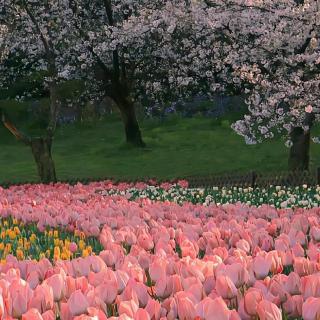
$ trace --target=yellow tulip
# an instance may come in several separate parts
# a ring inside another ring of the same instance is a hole
[[[88,250],[84,249],[83,251],[82,249],[82,257],[86,257],[90,255],[89,254]]]
[[[92,252],[92,247],[91,246],[87,246],[86,250],[87,249],[90,255]]]
[[[55,246],[59,246],[60,244],[60,240],[58,239],[54,239],[54,244]]]
[[[61,252],[59,247],[57,246],[55,246],[54,249],[54,255],[59,255],[59,257]]]
[[[83,250],[85,247],[85,242],[82,240],[80,240],[78,244],[80,250]]]
[[[0,251],[4,250],[5,246],[3,242],[0,242]]]
[[[16,237],[16,233],[15,232],[10,230],[9,234],[9,238],[12,240],[14,240]]]
[[[31,243],[34,243],[37,237],[34,233],[29,237],[31,238],[29,238]]]
[[[41,259],[45,258],[45,253],[40,253],[39,255],[39,259]]]
[[[31,242],[25,241],[24,244],[24,248],[25,250],[29,250],[31,246],[30,243]]]
[[[58,231],[56,229],[53,234],[54,236],[54,238],[58,238]]]
[[[61,259],[64,260],[68,260],[69,259],[67,254],[65,253],[61,253]]]
[[[15,226],[14,228],[14,232],[18,235],[20,235],[20,232],[19,227]]]
[[[17,249],[16,252],[16,256],[18,260],[23,260],[24,258],[24,254],[22,250],[21,249]]]

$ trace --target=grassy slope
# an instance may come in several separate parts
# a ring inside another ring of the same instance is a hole
[[[162,123],[155,121],[147,121],[142,124],[143,137],[148,146],[148,150],[137,150],[129,148],[124,144],[124,136],[122,124],[118,118],[110,118],[95,124],[71,125],[59,128],[55,138],[53,152],[58,178],[63,179],[69,178],[102,177],[131,178],[135,177],[150,176],[161,178],[171,178],[192,175],[202,175],[229,172],[246,172],[253,169],[263,172],[268,171],[286,170],[288,150],[280,140],[268,141],[259,145],[246,145],[242,137],[236,135],[225,121],[200,118],[184,119],[175,119]],[[17,142],[4,128],[0,126],[0,181],[17,181],[37,180],[36,168],[29,148]],[[320,146],[311,143],[311,163],[312,167],[320,165]],[[316,131],[320,133],[319,126]]]

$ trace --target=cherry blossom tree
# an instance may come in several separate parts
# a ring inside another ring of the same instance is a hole
[[[18,79],[31,77],[34,73],[42,75],[43,88],[48,91],[50,98],[50,107],[47,127],[44,134],[38,137],[29,136],[17,129],[3,112],[2,119],[4,124],[16,138],[31,147],[32,153],[36,162],[38,172],[42,182],[56,181],[56,173],[51,151],[53,139],[56,128],[60,103],[58,91],[58,85],[67,78],[70,72],[70,62],[73,57],[68,49],[76,38],[76,34],[72,29],[70,22],[73,13],[69,9],[69,2],[49,0],[44,1],[28,0],[0,0],[0,17],[2,24],[7,30],[6,37],[2,37],[2,44],[5,54],[0,62],[0,86],[7,87],[15,83]],[[35,92],[26,92],[20,99],[27,97],[32,97]],[[20,63],[11,63],[17,61]]]
[[[127,52],[131,53],[131,59],[139,56],[139,45],[142,37],[150,49],[150,54],[144,56],[144,61],[140,83],[147,93],[161,99],[171,99],[173,94],[184,96],[197,92],[212,93],[216,92],[229,93],[246,93],[249,114],[232,125],[233,129],[245,138],[246,143],[260,143],[264,140],[280,135],[287,139],[286,146],[290,148],[289,155],[289,169],[308,169],[311,128],[320,119],[319,110],[319,68],[320,62],[318,38],[320,18],[319,1],[309,0],[304,1],[282,0],[201,0],[189,2],[167,2],[163,8],[144,8],[139,15],[130,18],[126,23],[127,27],[117,31],[121,36],[117,39],[127,47]],[[319,142],[318,137],[313,137],[313,142]],[[141,58],[145,52],[140,52]]]
[[[217,43],[224,54],[221,64],[224,70],[222,82],[233,83],[240,86],[248,95],[247,101],[249,114],[232,125],[233,129],[245,138],[248,143],[257,143],[280,134],[287,138],[286,145],[290,148],[288,165],[290,170],[309,169],[309,150],[311,129],[315,122],[320,120],[319,109],[319,84],[320,55],[318,39],[320,20],[319,1],[309,0],[303,1],[281,0],[273,1],[269,0],[235,1],[212,1],[208,0],[206,12],[213,32],[217,32],[218,25],[223,41]],[[313,137],[313,142],[319,142],[318,137]]]
[[[190,96],[195,93],[210,91],[208,87],[208,79],[212,80],[213,76],[209,63],[201,61],[202,55],[212,51],[209,46],[212,38],[211,31],[207,28],[206,32],[201,33],[201,25],[196,25],[201,21],[203,12],[197,8],[198,4],[191,1],[168,1],[162,0],[158,1],[144,0],[137,1],[119,0],[92,1],[84,0],[71,0],[74,16],[74,24],[81,34],[81,39],[76,48],[80,65],[77,69],[85,80],[88,86],[95,86],[89,92],[111,97],[118,106],[124,123],[127,142],[137,146],[144,146],[134,107],[134,102],[148,101],[152,103],[173,101],[178,98]],[[209,87],[215,85],[210,82]],[[197,63],[193,58],[198,59]]]

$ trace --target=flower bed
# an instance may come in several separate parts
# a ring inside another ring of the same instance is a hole
[[[0,294],[0,314],[5,319],[119,319],[123,320],[152,319],[184,320],[205,319],[318,319],[320,314],[320,233],[319,220],[320,208],[289,208],[277,209],[266,204],[257,207],[239,203],[206,206],[185,201],[181,204],[168,201],[152,201],[137,197],[135,201],[119,195],[103,195],[95,190],[110,189],[107,182],[88,185],[22,186],[0,191],[1,237]],[[127,190],[123,184],[118,189]]]

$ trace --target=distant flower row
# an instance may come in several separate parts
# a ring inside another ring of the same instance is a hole
[[[320,206],[320,186],[310,186],[304,185],[297,187],[291,187],[271,186],[268,188],[240,188],[242,187],[224,188],[213,187],[205,188],[188,188],[185,181],[176,184],[164,183],[159,186],[148,185],[143,183],[133,185],[128,184],[127,186],[121,185],[119,189],[117,185],[110,186],[101,193],[105,195],[119,195],[124,196],[130,200],[135,200],[139,198],[144,198],[157,201],[171,201],[180,204],[186,201],[195,204],[199,203],[207,206],[211,204],[224,204],[240,202],[250,205],[259,206],[263,204],[268,204],[277,208],[295,208],[293,207],[310,208]]]

